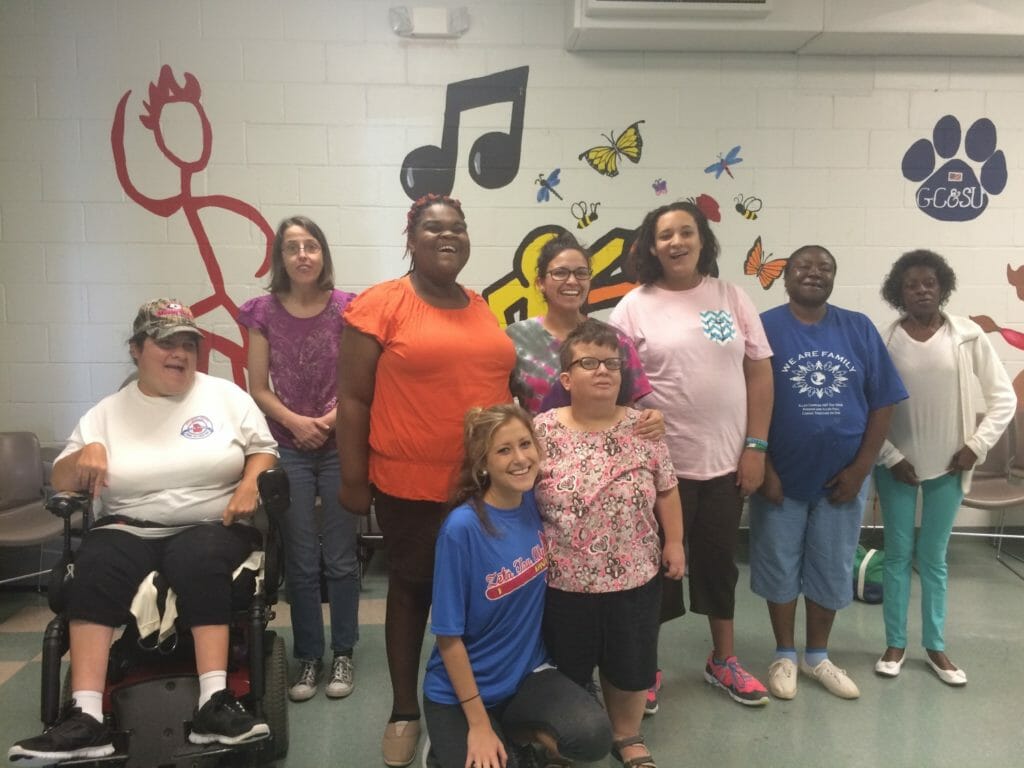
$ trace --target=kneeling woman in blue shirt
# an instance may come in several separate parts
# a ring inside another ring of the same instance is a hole
[[[437,638],[424,679],[424,710],[434,760],[444,768],[500,768],[534,764],[527,754],[537,744],[556,765],[568,760],[597,761],[607,754],[612,737],[605,712],[591,695],[551,666],[540,634],[544,606],[547,556],[533,490],[541,458],[529,416],[515,405],[470,410],[465,419],[465,456],[453,500],[455,506],[441,528],[436,547],[431,629]]]

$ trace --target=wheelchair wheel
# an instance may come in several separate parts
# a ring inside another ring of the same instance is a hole
[[[268,763],[284,758],[288,752],[289,744],[287,698],[287,659],[284,638],[269,631],[268,634],[274,638],[264,659],[265,679],[265,692],[263,702],[264,717],[270,729],[273,740],[273,746],[270,753],[266,755]]]

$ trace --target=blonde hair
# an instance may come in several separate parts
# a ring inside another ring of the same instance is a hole
[[[526,427],[540,454],[540,446],[535,433],[530,415],[522,408],[513,404],[501,404],[485,408],[475,407],[465,413],[463,436],[464,457],[450,501],[451,510],[467,502],[474,510],[484,530],[493,537],[498,535],[486,511],[483,500],[484,495],[492,483],[486,472],[487,457],[497,430],[511,421],[518,421]]]

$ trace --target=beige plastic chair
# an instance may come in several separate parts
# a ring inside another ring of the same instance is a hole
[[[1020,410],[994,447],[989,452],[984,462],[977,467],[974,474],[971,489],[962,502],[962,506],[999,512],[998,523],[993,534],[996,550],[996,559],[1023,580],[1024,573],[1013,566],[1005,557],[1024,562],[1021,557],[1003,549],[1004,539],[1024,539],[1024,535],[1005,533],[1007,514],[1014,508],[1024,506],[1024,462],[1024,448],[1018,447],[1018,440],[1024,441],[1024,422]]]
[[[39,547],[39,565],[37,571],[18,575],[0,580],[0,585],[48,574],[50,569],[43,567],[43,544],[63,534],[63,521],[44,509],[46,476],[39,443],[35,434],[30,432],[0,432],[0,547]],[[71,523],[75,527],[81,527],[81,515]]]

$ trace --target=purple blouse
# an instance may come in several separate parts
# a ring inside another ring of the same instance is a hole
[[[274,392],[287,408],[300,415],[318,417],[336,407],[336,367],[339,340],[343,326],[342,312],[356,294],[334,289],[327,305],[320,314],[307,318],[298,318],[289,313],[272,293],[246,301],[239,310],[238,323],[259,331],[268,341],[270,350],[269,373]],[[268,417],[269,428],[278,443],[287,448],[297,450],[290,430]],[[326,444],[333,445],[333,432]]]

